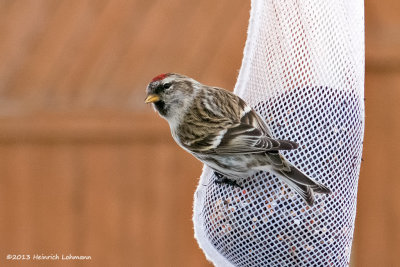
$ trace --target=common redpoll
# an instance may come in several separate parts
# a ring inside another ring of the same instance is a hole
[[[168,121],[173,138],[179,145],[213,170],[217,178],[214,182],[233,185],[241,187],[238,183],[241,179],[252,175],[260,171],[267,171],[274,174],[285,182],[299,194],[311,206],[314,201],[313,193],[329,194],[331,191],[324,185],[315,181],[303,173],[280,154],[278,150],[290,150],[298,148],[298,144],[293,141],[274,139],[267,125],[256,112],[239,97],[232,93],[223,89],[204,85],[186,76],[174,73],[160,74],[151,80],[147,88],[147,96],[144,103],[151,103],[161,116]]]

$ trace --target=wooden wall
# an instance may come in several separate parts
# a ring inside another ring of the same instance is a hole
[[[113,0],[52,1],[48,0],[0,0],[0,258],[1,267],[13,263],[5,259],[7,254],[57,254],[90,255],[94,266],[210,266],[194,239],[191,219],[193,194],[201,171],[201,164],[176,146],[170,136],[167,124],[143,103],[145,85],[154,75],[169,71],[182,72],[207,83],[227,88],[233,88],[241,61],[250,7],[249,1]],[[400,104],[400,30],[399,3],[393,0],[383,0],[378,3],[366,2],[366,105],[367,113],[364,160],[360,178],[356,235],[353,253],[354,266],[395,266],[400,245],[400,223],[399,174]],[[56,265],[71,265],[60,261]]]
[[[355,240],[353,250],[355,266],[399,266],[398,256],[400,248],[400,161],[398,157],[400,150],[400,15],[400,1],[386,0],[384,1],[365,1],[366,32],[366,78],[365,82],[366,112],[366,122],[363,159],[359,184],[358,201],[358,210],[356,219]]]

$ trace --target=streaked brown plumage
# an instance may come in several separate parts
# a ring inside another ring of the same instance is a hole
[[[280,154],[278,150],[290,150],[298,148],[298,144],[292,141],[274,139],[268,127],[255,111],[240,98],[232,93],[223,89],[204,85],[184,75],[171,73],[158,75],[148,84],[146,103],[153,103],[155,108],[169,123],[173,137],[178,144],[208,166],[214,170],[218,178],[217,182],[236,184],[241,179],[260,171],[267,171],[275,174],[301,195],[309,205],[313,205],[314,199],[313,193],[330,193],[329,189],[323,185],[313,180],[295,167]]]

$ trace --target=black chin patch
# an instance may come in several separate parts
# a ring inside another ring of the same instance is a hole
[[[162,116],[166,116],[168,112],[168,108],[165,103],[164,101],[158,101],[154,103],[156,109]]]

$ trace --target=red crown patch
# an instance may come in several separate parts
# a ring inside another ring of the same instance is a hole
[[[166,74],[161,74],[155,77],[150,81],[153,82],[157,81],[162,80],[168,76],[168,74],[164,73]]]

